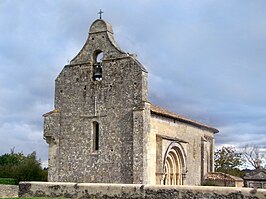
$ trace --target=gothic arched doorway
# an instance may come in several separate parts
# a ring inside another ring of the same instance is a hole
[[[164,178],[162,184],[167,185],[182,185],[183,183],[184,177],[186,173],[186,160],[183,148],[179,143],[175,142],[174,142],[169,145],[169,146],[164,158],[164,168],[163,166],[164,172]]]

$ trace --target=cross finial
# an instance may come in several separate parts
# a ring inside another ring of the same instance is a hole
[[[100,15],[100,19],[102,19],[102,15],[104,12],[100,9],[101,10],[97,13]]]

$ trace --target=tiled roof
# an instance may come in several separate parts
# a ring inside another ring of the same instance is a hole
[[[169,111],[165,109],[155,105],[151,104],[151,108],[150,108],[152,113],[166,117],[175,119],[182,122],[193,125],[193,126],[197,126],[197,127],[206,129],[218,134],[219,130],[215,128],[199,122],[189,119],[185,117]]]
[[[243,179],[239,177],[234,176],[220,172],[209,172],[205,177],[206,180],[216,180],[231,181],[243,181]]]
[[[246,173],[244,177],[245,180],[266,180],[266,169],[255,169],[257,170],[253,170]]]

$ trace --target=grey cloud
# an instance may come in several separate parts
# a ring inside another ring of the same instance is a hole
[[[35,149],[43,160],[47,159],[47,146],[42,139],[42,114],[53,109],[54,80],[64,65],[76,55],[86,40],[89,26],[92,21],[97,18],[97,13],[100,8],[104,10],[103,18],[112,24],[116,38],[122,49],[137,54],[141,62],[145,65],[149,72],[150,100],[155,103],[178,113],[219,128],[220,132],[216,137],[217,145],[228,144],[240,145],[249,142],[261,144],[265,143],[266,117],[265,103],[266,99],[265,87],[266,83],[264,76],[266,72],[266,42],[265,1],[214,1],[205,0],[197,2],[193,1],[170,1],[166,2],[158,1],[104,1],[90,2],[83,0],[73,2],[69,0],[60,1],[39,1],[27,0],[22,2],[17,0],[9,1],[3,0],[0,6],[0,63],[0,136],[8,142],[0,147],[0,153],[8,152],[14,145],[19,150],[30,152]]]

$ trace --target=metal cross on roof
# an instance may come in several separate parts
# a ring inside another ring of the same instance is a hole
[[[102,19],[102,15],[104,12],[100,9],[101,10],[97,13],[100,15],[100,19]]]

